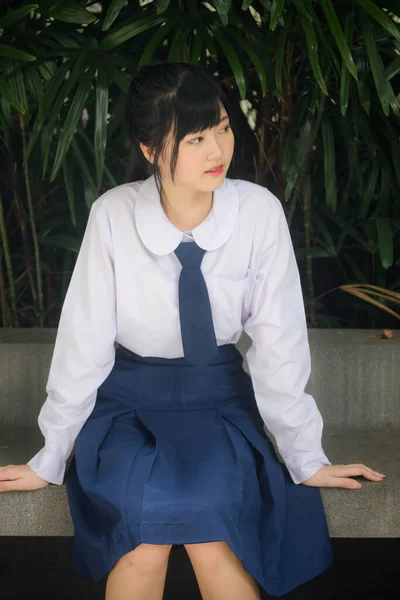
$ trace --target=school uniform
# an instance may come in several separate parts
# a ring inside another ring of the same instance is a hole
[[[313,397],[304,392],[310,373],[310,354],[299,273],[286,220],[280,201],[264,187],[246,181],[227,178],[214,193],[213,206],[207,218],[190,232],[182,232],[170,222],[161,206],[154,177],[118,186],[102,195],[92,206],[82,243],[63,306],[46,389],[48,395],[37,419],[46,444],[27,464],[41,477],[59,486],[63,482],[68,456],[75,450],[65,479],[74,527],[74,568],[94,581],[100,580],[120,557],[141,543],[174,544],[225,541],[262,588],[277,597],[324,571],[332,563],[332,550],[319,488],[299,485],[329,462],[321,446],[322,419]],[[243,358],[235,345],[244,329],[253,342],[246,355],[251,377],[243,370]],[[205,317],[202,324],[196,320],[196,302],[201,290]],[[279,460],[264,426],[274,435],[283,463]],[[190,264],[196,250],[202,253],[200,268]],[[190,256],[184,279],[181,258],[186,250]]]

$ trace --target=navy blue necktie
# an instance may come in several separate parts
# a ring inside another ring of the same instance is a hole
[[[174,252],[182,265],[179,281],[179,310],[182,340],[185,358],[193,365],[199,367],[205,367],[216,357],[218,350],[207,286],[200,268],[205,251],[194,242],[181,242]]]

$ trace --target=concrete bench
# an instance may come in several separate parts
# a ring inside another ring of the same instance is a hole
[[[331,537],[347,538],[400,537],[400,512],[398,505],[400,486],[400,450],[399,415],[400,374],[398,367],[400,344],[400,331],[395,331],[395,338],[391,340],[374,339],[375,330],[309,330],[313,369],[307,391],[315,397],[325,422],[323,442],[325,452],[333,464],[350,463],[363,463],[386,474],[386,479],[378,483],[362,480],[363,486],[361,490],[321,489]],[[37,416],[45,397],[45,389],[56,333],[55,329],[39,330],[12,330],[0,329],[0,466],[25,463],[43,446],[43,438],[37,424]],[[69,511],[65,486],[50,485],[42,490],[0,493],[0,536],[73,536],[73,527]],[[244,356],[251,342],[244,334],[237,345]]]

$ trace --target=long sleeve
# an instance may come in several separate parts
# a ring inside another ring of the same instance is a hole
[[[282,206],[276,197],[268,193],[269,208],[267,220],[260,218],[262,232],[260,236],[261,249],[249,316],[243,327],[253,342],[246,354],[258,408],[266,427],[274,437],[279,451],[295,484],[301,483],[313,475],[320,467],[331,464],[324,453],[321,444],[323,425],[322,417],[313,397],[304,391],[311,372],[311,362],[303,298],[298,268],[286,219]]]
[[[67,459],[71,453],[77,436],[94,407],[98,388],[110,373],[115,362],[116,314],[116,300],[111,231],[107,215],[107,205],[99,199],[92,205],[85,232],[61,312],[55,345],[46,388],[47,397],[38,416],[38,425],[45,439],[45,446],[27,463],[40,477],[59,486],[63,481]]]

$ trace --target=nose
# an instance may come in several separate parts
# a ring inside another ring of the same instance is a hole
[[[208,158],[211,160],[222,156],[222,146],[219,140],[215,137],[213,137],[210,142]]]

